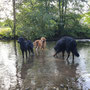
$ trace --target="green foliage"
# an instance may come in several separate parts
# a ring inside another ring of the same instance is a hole
[[[85,22],[90,25],[90,11],[86,13],[84,17],[85,17]]]
[[[90,28],[89,28],[85,25],[76,25],[78,26],[74,26],[71,28],[67,28],[62,32],[66,32],[66,34],[74,37],[81,38],[86,38],[90,37]]]
[[[80,14],[70,13],[66,16],[65,28],[62,32],[61,30],[61,35],[68,35],[79,38],[86,38],[90,37],[90,27],[86,26],[88,25],[82,24],[80,22],[81,18],[82,18]]]
[[[47,38],[48,39],[58,38],[63,35],[68,35],[81,38],[82,37],[86,37],[86,38],[90,37],[90,29],[89,24],[88,26],[84,24],[80,23],[80,21],[84,16],[85,18],[85,23],[86,21],[88,25],[89,23],[90,25],[90,12],[87,13],[82,15],[81,13],[83,6],[80,2],[82,1],[80,0],[81,1],[77,0],[78,1],[72,0],[68,0],[68,3],[67,0],[61,0],[59,5],[59,2],[60,1],[54,0],[22,0],[24,1],[20,4],[17,3],[17,10],[18,10],[16,14],[16,35],[26,37],[26,38],[34,40],[42,37],[43,36]],[[4,23],[4,26],[7,26],[13,29],[13,21],[9,19],[6,19]],[[3,34],[7,36],[8,36],[12,37],[11,32],[7,35],[4,32]],[[70,10],[69,3],[72,3],[72,7]],[[61,5],[60,9],[59,6],[60,5]],[[71,12],[72,10],[72,14]],[[61,16],[60,14],[61,12]],[[79,13],[76,13],[77,12]]]
[[[3,25],[3,22],[0,22],[0,27],[4,26]]]
[[[11,38],[12,36],[12,30],[9,28],[0,28],[0,38]]]
[[[9,27],[12,29],[13,29],[13,21],[11,19],[7,18],[4,22],[4,26]]]
[[[50,5],[52,6],[48,8],[48,12],[46,9],[47,9],[47,5],[46,7],[44,3],[47,1],[44,1],[40,3],[39,3],[34,0],[35,1],[31,0],[30,2],[24,2],[24,6],[23,4],[20,8],[20,13],[18,13],[17,18],[18,25],[17,27],[17,31],[19,36],[24,36],[28,38],[33,39],[40,38],[42,36],[48,37],[52,35],[53,37],[54,33],[54,28],[56,24],[57,23],[52,20],[53,14],[52,15],[53,11],[53,5],[50,4],[48,0],[49,5]],[[50,12],[52,13],[49,13]]]

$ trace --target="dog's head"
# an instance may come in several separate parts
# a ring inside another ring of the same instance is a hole
[[[21,37],[18,39],[18,43],[24,42],[24,39],[25,38]]]
[[[77,50],[77,48],[73,48],[75,49],[71,52],[73,52],[75,56],[79,57],[80,56]]]
[[[41,37],[41,41],[44,42],[46,41],[46,38],[45,37]]]

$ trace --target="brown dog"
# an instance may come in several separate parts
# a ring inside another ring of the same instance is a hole
[[[46,45],[46,38],[45,37],[41,37],[41,39],[40,40],[36,40],[33,44],[34,44],[35,49],[43,49],[41,50],[45,49]]]

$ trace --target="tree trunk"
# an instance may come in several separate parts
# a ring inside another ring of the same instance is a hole
[[[16,31],[15,33],[16,27],[16,11],[15,4],[15,0],[12,0],[13,6],[13,25],[14,23],[13,28],[13,36],[15,40]]]
[[[60,19],[58,29],[64,30],[62,29],[64,29],[65,21],[66,14],[67,4],[68,1],[66,0],[59,0],[59,15]]]
[[[61,7],[60,3],[61,5],[61,0],[59,0],[59,19],[58,28],[60,31],[60,27],[62,26],[60,26],[61,16]]]
[[[65,23],[66,17],[67,5],[68,0],[65,0],[65,7],[64,18],[64,25]]]

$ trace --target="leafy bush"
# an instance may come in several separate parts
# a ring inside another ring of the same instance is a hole
[[[11,38],[12,36],[12,32],[10,28],[0,28],[0,38]]]

